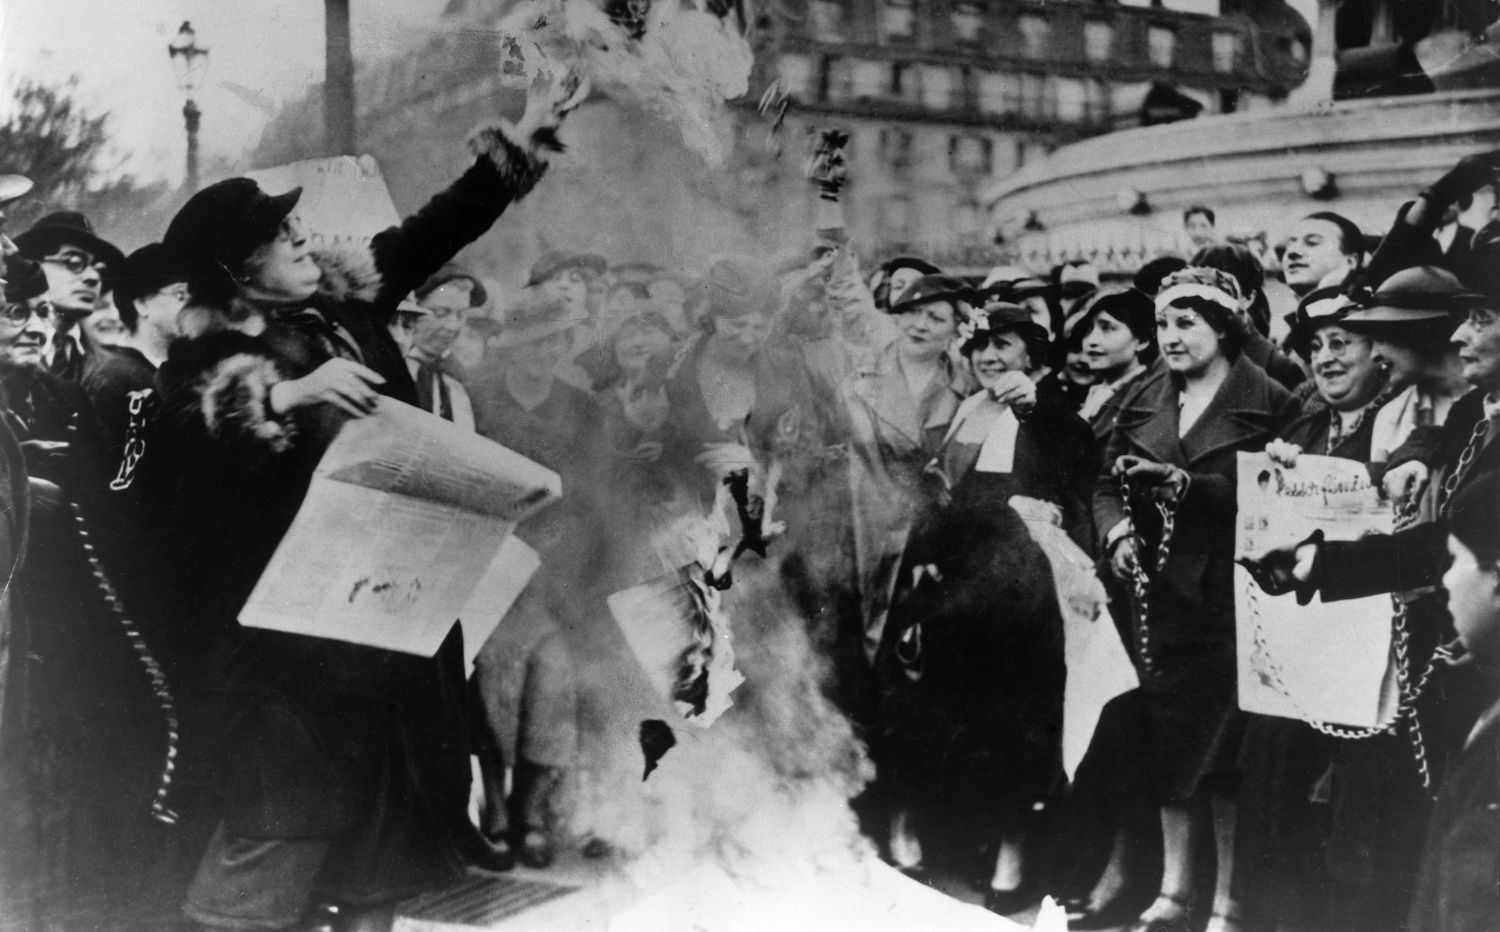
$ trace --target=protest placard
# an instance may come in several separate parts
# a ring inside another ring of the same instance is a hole
[[[1387,595],[1299,606],[1291,594],[1273,598],[1260,590],[1244,567],[1235,566],[1239,705],[1247,712],[1369,728],[1387,720],[1395,705],[1394,684],[1390,674],[1391,600]],[[1238,454],[1236,555],[1256,558],[1269,549],[1298,543],[1318,529],[1330,540],[1349,540],[1371,532],[1390,532],[1393,523],[1390,506],[1382,501],[1362,462],[1323,456],[1300,456],[1294,469],[1284,468],[1263,454]]]
[[[486,637],[535,567],[522,551],[517,566],[491,571],[511,530],[521,520],[560,496],[559,476],[524,457],[438,417],[399,402],[384,398],[373,415],[349,422],[326,451],[298,513],[238,617],[243,625],[334,639],[425,656],[434,654],[456,619],[467,616],[465,636]],[[494,596],[494,618],[486,618],[472,601],[477,588]]]

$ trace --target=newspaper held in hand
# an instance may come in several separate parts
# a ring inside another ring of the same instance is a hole
[[[506,606],[496,604],[487,623],[471,600],[478,589],[512,601],[536,565],[521,554],[513,567],[495,560],[515,524],[561,496],[560,477],[530,460],[430,413],[384,398],[372,415],[348,422],[323,456],[297,515],[238,617],[247,626],[328,638],[424,656],[434,654],[457,618],[472,614],[476,629],[466,625],[465,638],[487,636]]]
[[[1243,566],[1235,565],[1238,689],[1240,707],[1248,712],[1356,727],[1372,727],[1388,720],[1395,707],[1395,685],[1389,670],[1392,608],[1388,595],[1300,606],[1291,594],[1273,598],[1259,589]],[[1259,557],[1269,549],[1297,544],[1320,528],[1328,540],[1350,540],[1372,532],[1390,533],[1393,523],[1390,506],[1381,500],[1362,462],[1323,456],[1299,456],[1295,469],[1286,469],[1263,454],[1239,453],[1238,458],[1236,557]]]

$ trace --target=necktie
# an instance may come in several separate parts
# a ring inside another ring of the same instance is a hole
[[[52,374],[65,377],[69,373],[78,353],[77,347],[72,337],[59,337],[56,343],[52,360],[48,369]]]
[[[419,365],[415,381],[420,405],[424,410],[438,414],[442,418],[450,421],[454,421],[450,392],[439,363],[433,362],[424,362]]]

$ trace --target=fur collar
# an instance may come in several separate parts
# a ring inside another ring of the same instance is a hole
[[[370,244],[346,244],[314,251],[313,258],[322,271],[318,294],[329,300],[340,302],[350,301],[371,302],[375,300],[383,284],[383,278],[377,267]]]

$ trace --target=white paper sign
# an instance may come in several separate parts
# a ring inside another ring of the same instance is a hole
[[[1292,594],[1272,598],[1260,590],[1244,567],[1235,566],[1239,705],[1248,712],[1367,728],[1386,721],[1394,706],[1393,684],[1388,681],[1392,607],[1388,595],[1299,606]],[[1371,532],[1391,532],[1391,507],[1381,500],[1362,463],[1340,458],[1302,455],[1292,471],[1275,464],[1265,454],[1238,454],[1237,556],[1258,557],[1273,548],[1296,544],[1320,528],[1328,540],[1350,540]]]
[[[269,194],[276,195],[297,187],[303,188],[296,210],[314,250],[346,244],[367,244],[374,235],[399,222],[399,217],[378,164],[370,155],[348,156],[306,160],[246,173]]]
[[[434,654],[454,622],[468,613],[472,625],[485,622],[473,599],[478,588],[499,600],[526,583],[490,571],[514,525],[561,495],[558,475],[505,448],[431,414],[386,398],[373,415],[349,422],[326,451],[298,513],[238,617],[243,625],[340,640],[425,656]]]

